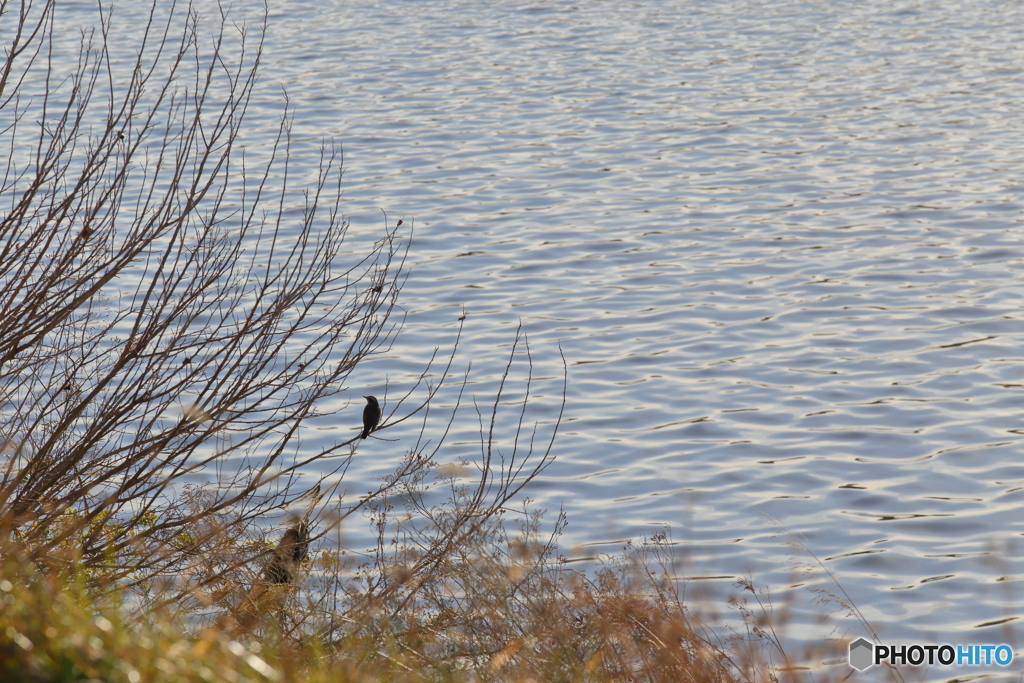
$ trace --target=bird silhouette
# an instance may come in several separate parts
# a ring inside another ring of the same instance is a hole
[[[373,396],[364,396],[367,400],[367,404],[364,408],[363,415],[363,430],[359,438],[364,439],[377,427],[381,417],[381,410],[377,399]]]

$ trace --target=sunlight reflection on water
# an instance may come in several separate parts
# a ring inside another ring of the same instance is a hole
[[[313,158],[322,137],[333,137],[346,147],[345,208],[357,232],[380,231],[381,208],[415,226],[405,329],[392,351],[361,370],[346,426],[310,437],[329,441],[357,425],[362,393],[382,394],[383,376],[398,385],[415,376],[434,345],[451,346],[463,307],[469,312],[459,358],[471,361],[483,400],[501,371],[519,320],[529,334],[538,382],[537,415],[549,417],[560,401],[560,343],[570,368],[567,419],[556,445],[557,461],[530,492],[543,507],[569,511],[567,547],[603,553],[668,523],[696,574],[733,577],[752,571],[758,581],[780,587],[792,582],[775,517],[804,538],[886,637],[909,641],[995,642],[1005,635],[975,625],[1018,613],[1019,506],[1024,470],[1018,463],[1024,402],[1021,305],[1024,114],[1022,9],[1014,3],[719,3],[698,7],[652,3],[533,6],[448,0],[428,3],[294,2],[271,17],[261,89],[254,99],[248,145],[254,156],[280,116],[283,85],[295,111],[296,156]],[[384,475],[415,433],[412,427],[361,447],[350,475],[357,483]],[[452,434],[452,452],[472,451],[477,422],[468,415]],[[820,570],[802,581],[829,586]]]

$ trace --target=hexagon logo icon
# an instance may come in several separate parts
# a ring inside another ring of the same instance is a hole
[[[862,637],[849,644],[849,664],[858,670],[862,671],[873,664],[873,644]]]

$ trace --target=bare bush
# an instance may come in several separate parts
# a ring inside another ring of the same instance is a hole
[[[290,176],[290,121],[285,102],[277,135],[263,165],[253,170],[239,152],[238,141],[261,58],[263,31],[234,25],[225,13],[204,18],[192,7],[153,5],[126,62],[111,55],[112,13],[101,8],[95,28],[84,31],[70,69],[60,40],[53,0],[40,3],[0,3],[0,36],[7,48],[0,66],[0,142],[9,155],[0,183],[0,493],[2,524],[39,560],[58,563],[65,552],[114,580],[139,579],[187,566],[210,540],[273,510],[283,510],[306,491],[293,488],[295,474],[330,455],[351,453],[348,440],[309,452],[298,445],[303,424],[323,414],[324,399],[342,392],[353,368],[387,344],[401,319],[395,316],[405,254],[396,227],[386,226],[376,240],[354,250],[340,209],[341,149],[328,143],[321,148],[318,173],[312,186],[295,189]],[[216,484],[191,493],[184,486],[211,481]]]

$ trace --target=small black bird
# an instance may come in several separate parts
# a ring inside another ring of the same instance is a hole
[[[377,399],[373,396],[364,396],[367,400],[367,404],[364,408],[363,415],[363,430],[360,436],[361,439],[365,439],[377,426],[381,417],[381,410]]]

